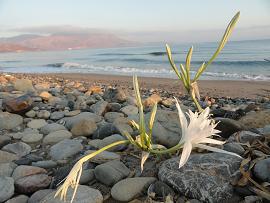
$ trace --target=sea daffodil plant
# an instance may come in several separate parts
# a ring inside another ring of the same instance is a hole
[[[190,75],[191,67],[191,59],[193,51],[193,47],[190,48],[187,55],[185,65],[181,64],[180,65],[180,71],[177,67],[172,57],[172,53],[170,48],[168,44],[166,44],[166,49],[169,61],[172,68],[176,74],[178,78],[182,81],[184,87],[194,102],[196,106],[199,111],[202,111],[202,108],[199,102],[200,98],[199,90],[197,82],[200,76],[219,54],[224,47],[228,40],[232,32],[232,31],[236,24],[239,18],[240,14],[240,12],[238,12],[232,19],[228,25],[216,51],[215,52],[206,64],[204,61],[201,66],[199,68],[193,79],[191,79],[191,73]]]
[[[69,187],[74,189],[71,201],[71,203],[74,199],[75,195],[78,188],[79,182],[82,172],[82,167],[85,162],[102,152],[117,145],[130,144],[141,151],[141,170],[143,170],[143,166],[145,162],[150,154],[165,154],[169,153],[174,152],[183,148],[182,156],[181,157],[179,166],[183,166],[187,161],[193,147],[198,147],[206,149],[213,151],[225,153],[237,156],[239,155],[232,153],[216,148],[204,145],[201,143],[223,144],[223,142],[209,138],[213,135],[215,135],[220,131],[213,129],[217,126],[209,119],[209,109],[204,110],[200,114],[191,112],[191,110],[188,114],[190,120],[188,125],[185,115],[183,113],[177,100],[176,99],[176,104],[178,111],[180,124],[182,129],[182,138],[178,144],[168,149],[161,145],[153,144],[152,141],[152,131],[154,124],[155,117],[157,109],[157,104],[155,104],[152,110],[148,125],[149,130],[147,132],[145,123],[144,112],[141,97],[140,95],[138,82],[136,76],[134,76],[133,81],[137,104],[139,109],[139,123],[136,123],[134,120],[130,123],[139,131],[139,135],[134,138],[127,132],[122,132],[123,135],[126,136],[127,140],[118,141],[108,145],[90,154],[86,155],[77,162],[73,167],[69,174],[66,178],[64,182],[59,188],[55,195],[56,196],[60,196],[60,199],[65,200]]]

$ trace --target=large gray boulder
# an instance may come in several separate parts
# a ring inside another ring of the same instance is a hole
[[[182,195],[192,198],[200,200],[200,201],[213,203],[217,202],[221,202],[230,198],[233,196],[233,187],[230,183],[234,178],[238,178],[240,174],[239,169],[242,159],[235,156],[228,155],[219,153],[209,153],[205,154],[194,154],[190,156],[188,162],[184,166],[179,169],[179,157],[170,159],[165,161],[160,167],[158,175],[160,180],[166,183],[171,186],[176,190]]]

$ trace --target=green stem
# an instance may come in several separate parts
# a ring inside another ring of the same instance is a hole
[[[195,95],[194,97],[190,91],[190,95],[197,108],[199,111],[200,112],[204,111],[203,110],[196,98]]]
[[[164,154],[171,153],[178,150],[182,148],[183,144],[184,143],[178,143],[178,144],[168,149],[162,150],[152,150],[154,149],[149,150],[150,153],[157,154]]]
[[[79,160],[79,161],[83,163],[90,159],[91,158],[108,149],[115,146],[123,144],[128,144],[131,142],[128,140],[121,140],[123,141],[118,141],[108,145],[92,153],[85,156]]]

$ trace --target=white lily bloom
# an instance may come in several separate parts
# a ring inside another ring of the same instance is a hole
[[[185,116],[180,107],[178,100],[175,98],[176,102],[176,106],[178,110],[179,119],[182,130],[182,137],[179,143],[183,144],[183,149],[180,160],[179,168],[183,166],[187,161],[191,153],[192,149],[196,147],[216,152],[228,154],[240,157],[242,157],[237,154],[220,149],[206,145],[204,145],[208,143],[210,144],[223,145],[225,142],[213,139],[208,137],[213,135],[217,135],[220,131],[215,129],[216,125],[209,118],[209,114],[210,110],[208,106],[203,112],[199,113],[190,111],[186,114],[189,116],[189,125]]]

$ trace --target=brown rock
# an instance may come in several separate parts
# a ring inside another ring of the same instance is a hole
[[[148,108],[154,106],[155,103],[160,103],[162,100],[160,96],[156,94],[154,94],[152,95],[146,99],[144,100],[143,104],[145,108]]]
[[[17,79],[16,81],[15,79],[14,85],[15,89],[23,92],[34,92],[35,90],[32,84],[32,81],[27,79]]]
[[[71,130],[72,135],[77,137],[78,136],[84,136],[88,137],[88,136],[92,135],[97,128],[97,126],[95,122],[90,120],[82,120],[80,121],[73,126]]]
[[[27,94],[16,98],[11,98],[4,100],[3,105],[6,110],[7,111],[13,113],[22,113],[28,111],[32,106],[33,102],[32,98],[28,95]]]
[[[48,101],[52,96],[49,92],[43,91],[39,96],[44,100]]]
[[[89,86],[88,92],[91,94],[101,94],[102,92],[102,90],[100,86],[91,86],[90,88]]]
[[[44,169],[39,167],[23,165],[21,165],[17,167],[16,168],[13,173],[12,176],[15,181],[21,178],[28,176],[39,174],[45,174],[48,172]]]
[[[270,122],[270,109],[265,109],[267,110],[257,111],[252,111],[246,114],[246,115],[239,119],[239,123],[247,129],[256,128],[261,128],[269,124]]]
[[[17,192],[25,194],[30,194],[35,192],[41,189],[45,189],[46,188],[50,185],[51,181],[51,177],[46,174],[37,174],[35,175],[27,176],[19,179],[15,181],[15,188]]]

